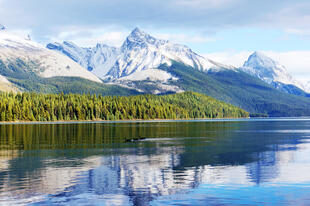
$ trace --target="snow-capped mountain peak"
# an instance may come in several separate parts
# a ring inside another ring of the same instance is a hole
[[[263,52],[257,52],[257,51],[252,54],[249,57],[242,67],[240,69],[245,72],[257,77],[269,84],[277,85],[279,83],[287,85],[293,85],[305,91],[306,91],[305,86],[300,82],[296,80],[290,75],[285,67],[276,61],[262,53]]]
[[[151,39],[155,40],[156,39],[152,37],[148,34],[137,27],[130,33],[130,34],[127,38],[128,40],[133,41],[139,41]]]
[[[162,40],[158,40],[150,35],[143,31],[138,28],[135,28],[126,39],[123,44],[121,48],[122,51],[137,49],[141,48],[145,48],[149,46],[150,45],[157,46],[157,47],[161,44],[163,44],[167,42],[167,41]]]
[[[278,63],[261,52],[259,52],[255,51],[254,53],[250,55],[248,59],[244,64],[243,66],[246,67],[252,67],[256,69],[261,71],[263,70],[267,70],[270,72],[274,73],[276,69],[277,70],[286,71],[286,70],[283,66]]]
[[[199,70],[206,71],[213,69],[219,70],[225,68],[231,68],[231,66],[228,66],[217,63],[199,55],[192,51],[191,49],[184,45],[176,44],[170,42],[166,40],[157,39],[143,31],[136,27],[126,39],[121,48],[121,53],[116,62],[107,75],[113,78],[122,78],[126,76],[133,75],[137,72],[150,69],[155,69],[164,64],[171,65],[173,61],[180,62]]]
[[[72,59],[98,76],[103,79],[118,79],[131,76],[129,79],[135,79],[135,75],[139,76],[139,81],[142,76],[149,79],[158,79],[158,77],[153,78],[154,73],[154,69],[158,69],[161,64],[171,65],[174,61],[182,63],[202,71],[217,70],[233,67],[220,64],[199,55],[186,46],[172,43],[166,40],[157,39],[138,28],[135,28],[128,36],[120,48],[116,48],[98,44],[95,48],[86,48],[78,47],[72,43],[68,44],[65,42],[61,44],[57,43],[47,45],[47,48],[56,50],[68,56]],[[164,79],[161,80],[165,81],[173,77],[169,74],[163,74]]]

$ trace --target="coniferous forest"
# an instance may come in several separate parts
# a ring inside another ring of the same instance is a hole
[[[49,121],[72,120],[122,120],[145,119],[179,119],[202,118],[235,118],[248,117],[249,113],[239,108],[198,93],[190,92],[160,96],[156,95],[141,95],[125,97],[107,96],[84,94],[48,94],[26,93],[0,93],[0,121]]]

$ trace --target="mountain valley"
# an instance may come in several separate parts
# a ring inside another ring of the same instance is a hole
[[[307,87],[296,80],[286,71],[285,67],[259,52],[254,52],[240,69],[232,66],[219,63],[196,53],[186,46],[172,43],[169,41],[157,39],[136,27],[126,39],[120,48],[113,47],[98,43],[95,47],[86,48],[80,47],[72,42],[54,43],[47,44],[46,48],[30,40],[24,39],[11,35],[5,30],[0,34],[0,75],[2,75],[2,85],[11,85],[17,91],[30,91],[48,93],[86,93],[106,95],[164,94],[179,93],[186,91],[199,92],[242,108],[249,112],[273,116],[301,116],[310,115],[310,100]]]

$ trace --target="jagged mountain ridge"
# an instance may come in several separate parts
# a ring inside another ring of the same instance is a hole
[[[164,63],[171,67],[172,61],[180,62],[199,70],[206,71],[212,69],[231,68],[203,57],[194,52],[186,46],[172,43],[166,40],[157,39],[146,33],[137,28],[136,27],[126,39],[121,48],[121,53],[117,59],[115,65],[111,69],[107,75],[111,76],[115,78],[120,78],[124,77],[129,76],[137,72],[140,72],[149,69],[155,69]]]
[[[96,47],[90,48],[83,48],[78,46],[72,42],[64,41],[62,44],[58,43],[48,44],[47,47],[49,49],[58,51],[64,54],[69,57],[76,62],[99,77],[104,77],[113,65],[119,53],[119,49],[117,48],[108,46],[104,44],[97,44]]]
[[[178,62],[201,71],[211,72],[217,72],[226,69],[230,69],[234,70],[237,68],[215,62],[199,55],[186,46],[172,43],[166,40],[157,39],[137,28],[136,27],[126,39],[120,48],[110,47],[106,45],[100,44],[93,48],[83,48],[78,46],[71,42],[47,44],[47,48],[60,52],[66,55],[101,78],[117,84],[133,88],[140,89],[139,87],[133,86],[134,82],[147,80],[154,87],[166,89],[154,90],[151,93],[159,93],[162,91],[167,91],[178,92],[183,91],[182,88],[171,87],[172,82],[169,87],[166,83],[172,80],[178,80],[178,78],[166,71],[159,69],[160,65],[172,66],[173,62]],[[305,91],[309,92],[306,86],[292,77],[287,71],[285,67],[260,52],[254,52],[239,70],[243,71],[264,81],[281,91],[291,94],[303,96],[309,96]]]
[[[56,50],[68,56],[72,59],[80,64],[85,68],[93,68],[93,73],[104,79],[108,78],[112,79],[129,80],[134,81],[136,76],[138,80],[149,79],[165,81],[174,77],[171,74],[158,70],[158,67],[163,64],[171,66],[173,61],[180,62],[199,70],[206,71],[211,70],[230,69],[234,68],[232,66],[224,65],[208,59],[199,55],[186,46],[172,43],[166,40],[157,39],[137,28],[136,27],[126,39],[120,48],[109,47],[105,45],[105,49],[101,52],[92,52],[97,48],[84,48],[78,47],[72,43],[64,42],[62,44],[58,43],[48,44],[46,48]],[[154,68],[156,73],[161,75],[154,75]],[[149,70],[152,72],[145,72]]]
[[[247,73],[260,79],[278,89],[284,92],[298,95],[301,91],[309,92],[304,84],[298,81],[292,77],[284,66],[267,56],[261,52],[255,52],[250,55],[244,65],[239,69]]]

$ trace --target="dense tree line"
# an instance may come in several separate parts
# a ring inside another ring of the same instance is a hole
[[[66,94],[48,94],[26,93],[0,93],[0,121],[46,121],[69,120],[120,120],[143,119],[177,119],[200,118],[231,118],[248,117],[248,113],[241,109],[201,94],[190,92],[186,92],[178,94],[160,96],[154,95],[143,95],[124,97],[94,95]]]

